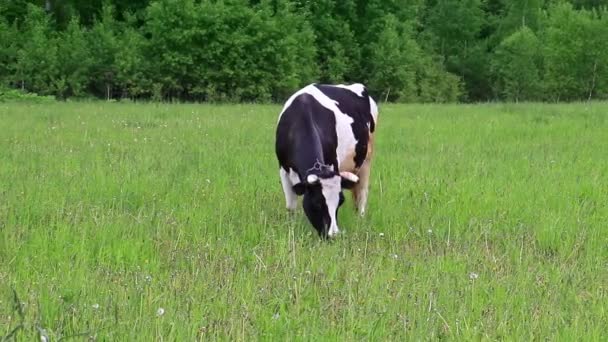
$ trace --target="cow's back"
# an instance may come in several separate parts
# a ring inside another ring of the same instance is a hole
[[[301,89],[295,93],[287,100],[279,117],[277,133],[277,155],[281,161],[281,151],[287,148],[280,144],[293,144],[289,141],[300,130],[309,130],[308,124],[312,123],[319,134],[325,160],[335,162],[341,171],[356,172],[369,155],[376,122],[377,108],[375,103],[368,94],[366,89],[362,84],[339,85],[311,84]]]
[[[341,135],[348,138],[338,140],[338,161],[341,171],[356,172],[365,160],[370,157],[377,116],[377,107],[374,101],[369,95],[366,88],[360,84],[354,84],[350,85],[316,85],[316,87],[328,97],[335,102],[339,112],[334,111],[334,115],[338,117],[344,114],[352,120],[336,120],[336,132],[345,132]],[[351,139],[347,137],[353,135]]]
[[[289,99],[289,105],[286,105],[280,115],[276,133],[276,151],[280,165],[288,167],[296,167],[298,163],[294,158],[308,160],[308,154],[322,153],[325,161],[332,164],[337,160],[335,151],[338,143],[335,129],[336,125],[335,118],[332,112],[321,104],[312,94],[302,92]]]

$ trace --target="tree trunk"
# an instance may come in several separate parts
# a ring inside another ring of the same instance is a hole
[[[388,100],[388,98],[390,94],[390,90],[391,90],[389,86],[387,93],[386,92],[386,96],[384,102],[386,103]]]
[[[597,59],[594,64],[592,81],[591,86],[589,90],[588,101],[590,101],[592,97],[593,92],[595,87],[597,71]]]

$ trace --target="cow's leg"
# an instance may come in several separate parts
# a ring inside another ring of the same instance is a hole
[[[293,186],[288,173],[281,167],[280,170],[280,176],[283,189],[285,196],[286,204],[286,208],[290,210],[295,210],[297,206],[297,196],[292,187]]]
[[[366,159],[360,168],[358,174],[359,180],[357,184],[353,187],[353,196],[356,208],[361,216],[364,216],[366,208],[369,188],[369,183],[371,164],[371,160]]]

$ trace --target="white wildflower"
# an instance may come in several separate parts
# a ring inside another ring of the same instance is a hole
[[[476,273],[472,272],[470,273],[469,274],[469,279],[474,280],[478,278],[480,276]]]
[[[156,313],[157,316],[159,317],[164,315],[165,311],[162,307],[160,309],[159,307]]]
[[[97,303],[96,303],[92,305],[92,307],[94,310],[98,310],[100,307],[101,306]]]
[[[49,340],[49,338],[46,329],[38,327],[39,328],[37,328],[40,334],[40,341],[43,342],[48,342]]]

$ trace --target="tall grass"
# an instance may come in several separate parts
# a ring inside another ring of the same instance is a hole
[[[300,210],[294,216],[286,213],[274,151],[274,132],[279,106],[142,105],[134,104],[0,104],[0,334],[21,340],[95,337],[100,340],[295,340],[412,339],[601,340],[607,327],[608,277],[608,103],[560,105],[385,105],[381,109],[367,218],[358,219],[350,196],[339,214],[343,234],[333,242],[320,242]]]

